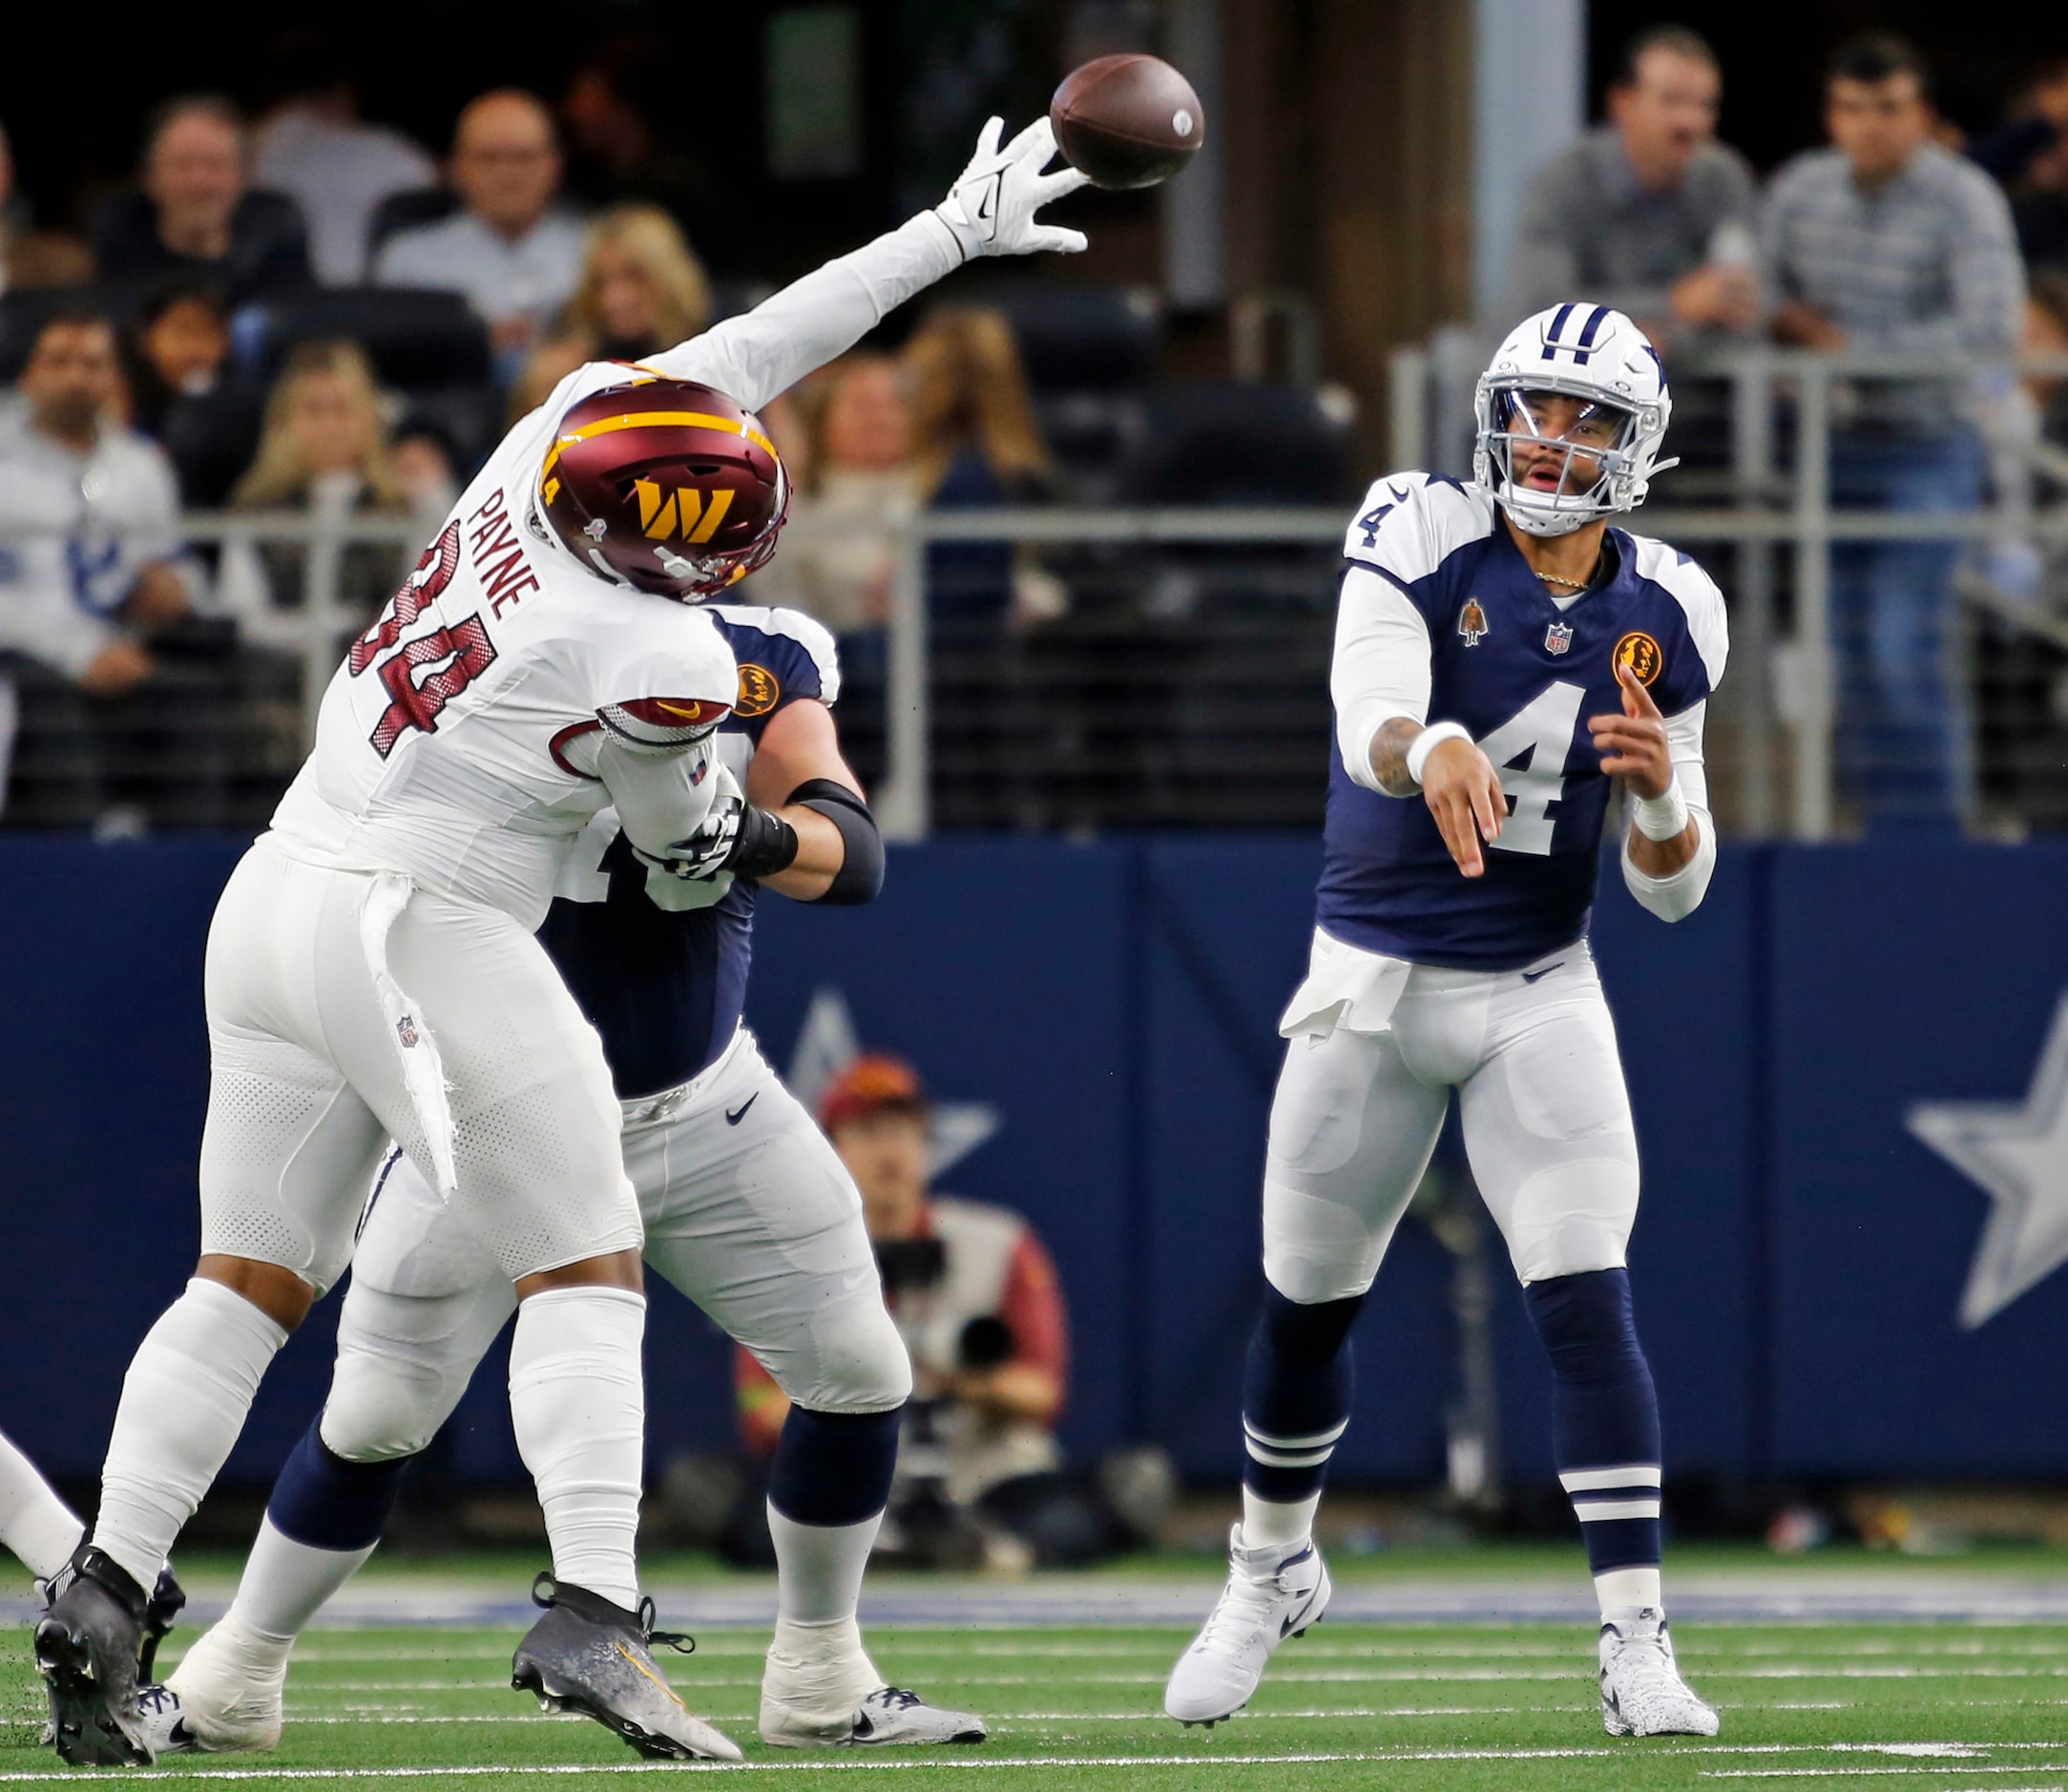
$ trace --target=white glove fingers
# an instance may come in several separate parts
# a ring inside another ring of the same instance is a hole
[[[972,172],[997,156],[1004,126],[1003,117],[994,115],[987,120],[980,133],[976,148],[968,172]]]
[[[1090,177],[1077,169],[1066,167],[1053,174],[1036,176],[1028,188],[1036,209],[1090,184]]]
[[[1055,153],[1055,143],[1050,119],[1044,114],[1021,130],[1005,147],[1003,156],[1016,162],[1029,162],[1036,172],[1046,165]]]
[[[1029,251],[1049,251],[1062,253],[1078,253],[1088,248],[1088,239],[1083,232],[1055,226],[1034,226],[1029,232],[1026,240]]]

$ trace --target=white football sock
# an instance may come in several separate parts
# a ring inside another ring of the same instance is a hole
[[[288,1334],[255,1304],[220,1283],[196,1276],[147,1334],[128,1370],[103,1472],[102,1498],[92,1540],[148,1591],[154,1586],[173,1543],[219,1470],[241,1429],[262,1375]]]
[[[38,1579],[50,1579],[75,1551],[85,1532],[84,1523],[65,1503],[26,1456],[11,1441],[0,1434],[0,1539]]]
[[[229,1615],[252,1636],[290,1645],[331,1596],[343,1588],[373,1552],[374,1545],[349,1551],[324,1550],[288,1538],[265,1517],[248,1557]]]
[[[1656,1566],[1619,1569],[1594,1575],[1600,1612],[1604,1617],[1616,1611],[1636,1608],[1663,1610],[1661,1569]]]
[[[1297,1502],[1278,1502],[1264,1500],[1245,1486],[1243,1491],[1242,1537],[1244,1548],[1289,1546],[1309,1540],[1321,1497],[1319,1492]]]
[[[549,1289],[520,1303],[511,1353],[510,1383],[512,1422],[520,1453],[535,1483],[551,1543],[554,1576],[630,1609],[638,1605],[636,1539],[643,1464],[642,1296],[625,1289],[587,1285]]]
[[[846,1526],[810,1526],[784,1517],[771,1503],[766,1510],[779,1573],[779,1620],[805,1626],[833,1624],[855,1617],[867,1561],[882,1524],[883,1513]]]

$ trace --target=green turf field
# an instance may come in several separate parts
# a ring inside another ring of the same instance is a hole
[[[1640,1789],[1839,1785],[1939,1792],[2059,1792],[2068,1786],[2068,1624],[1688,1624],[1678,1641],[1690,1680],[1723,1708],[1724,1732],[1716,1741],[1614,1741],[1601,1734],[1589,1677],[1591,1636],[1584,1625],[1428,1626],[1326,1623],[1283,1649],[1252,1709],[1210,1733],[1180,1730],[1158,1715],[1162,1677],[1186,1633],[1175,1627],[881,1629],[874,1651],[887,1675],[993,1719],[992,1740],[981,1750],[801,1756],[763,1748],[753,1734],[762,1635],[742,1630],[706,1633],[694,1658],[662,1657],[692,1707],[723,1725],[748,1751],[745,1767],[833,1785],[842,1775],[900,1765],[955,1787],[1206,1788],[1213,1792],[1271,1792],[1277,1788]],[[271,1758],[222,1757],[169,1762],[163,1774],[226,1780],[256,1791],[314,1782],[428,1787],[449,1782],[603,1784],[608,1774],[711,1771],[643,1764],[592,1724],[541,1715],[503,1680],[515,1631],[410,1629],[323,1630],[304,1640],[289,1683],[287,1740]],[[0,1784],[76,1778],[34,1743],[40,1698],[19,1628],[5,1637]]]

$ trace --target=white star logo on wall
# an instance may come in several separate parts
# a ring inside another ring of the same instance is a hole
[[[787,1080],[793,1094],[815,1115],[825,1088],[862,1053],[859,1039],[846,1000],[840,990],[827,988],[815,992],[799,1034]],[[1002,1125],[1001,1112],[992,1103],[932,1101],[929,1111],[929,1176],[935,1178],[991,1138]]]
[[[1964,1327],[1980,1326],[2068,1261],[2068,994],[2063,994],[2025,1100],[2020,1104],[1968,1102],[1917,1103],[1906,1115],[1908,1129],[1988,1192],[1993,1203],[1958,1310]]]

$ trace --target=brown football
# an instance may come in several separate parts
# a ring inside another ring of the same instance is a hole
[[[1063,156],[1100,188],[1128,189],[1157,185],[1184,164],[1203,143],[1204,119],[1199,99],[1185,77],[1169,64],[1144,53],[1119,53],[1095,58],[1071,73],[1055,93],[1049,115]]]

